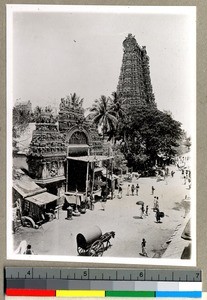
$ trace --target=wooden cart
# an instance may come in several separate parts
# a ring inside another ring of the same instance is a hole
[[[87,231],[83,233],[79,233],[76,238],[77,244],[77,251],[79,255],[86,256],[102,256],[104,251],[108,249],[111,246],[110,239],[115,237],[115,233],[114,231],[108,232],[102,235],[102,231],[101,230],[98,226],[94,226],[93,228],[87,229]]]

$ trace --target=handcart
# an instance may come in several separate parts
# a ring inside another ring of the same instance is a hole
[[[77,251],[80,256],[102,256],[104,251],[108,249],[111,246],[110,239],[115,237],[115,233],[114,231],[108,232],[102,235],[102,231],[101,230],[98,226],[95,226],[89,229],[88,229],[84,232],[78,234],[76,238],[77,244]]]

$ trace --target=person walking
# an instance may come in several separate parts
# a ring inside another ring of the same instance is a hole
[[[156,220],[157,221],[155,222],[160,223],[160,213],[158,207],[156,210],[156,216],[155,214]]]
[[[133,183],[131,187],[132,196],[134,196],[134,192],[135,188]]]
[[[142,255],[146,257],[148,257],[146,249],[146,241],[143,237],[141,245],[142,251]]]
[[[107,200],[106,197],[102,197],[101,202],[102,210],[105,211],[106,203]]]
[[[139,189],[139,184],[137,183],[135,190],[136,188],[136,194],[138,197]]]
[[[155,188],[154,187],[153,185],[151,189],[152,189],[152,195],[154,195]]]
[[[142,217],[143,217],[145,211],[144,206],[144,204],[141,205]]]
[[[148,216],[148,205],[146,205],[145,215]]]
[[[127,187],[127,191],[126,195],[129,196],[130,194],[130,185],[129,183]]]
[[[122,189],[121,185],[119,185],[118,190],[118,198],[121,199],[122,197]]]
[[[157,198],[158,197],[154,196],[153,207],[153,211],[157,210],[156,209]]]
[[[28,244],[25,252],[24,253],[24,254],[29,255],[34,255],[34,253],[30,244]]]

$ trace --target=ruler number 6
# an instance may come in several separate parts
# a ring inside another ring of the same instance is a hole
[[[143,272],[140,272],[139,275],[139,277],[143,277],[144,276]]]

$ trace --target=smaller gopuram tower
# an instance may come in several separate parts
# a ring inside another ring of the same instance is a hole
[[[30,176],[34,179],[36,183],[43,187],[46,187],[49,192],[55,194],[59,196],[63,195],[65,190],[64,186],[65,184],[65,174],[64,167],[66,155],[65,136],[58,131],[58,127],[56,121],[50,112],[46,109],[39,117],[36,123],[36,128],[33,132],[32,140],[30,144],[29,151],[27,158],[28,168]]]
[[[72,102],[70,96],[65,98],[61,98],[61,102],[59,106],[59,115],[58,119],[59,125],[59,131],[65,134],[65,138],[66,146],[72,149],[72,145],[77,145],[74,155],[80,155],[82,150],[80,146],[83,145],[88,145],[90,148],[90,153],[93,152],[99,153],[103,151],[102,149],[103,147],[102,142],[95,127],[92,122],[89,118],[85,118],[84,114],[84,110],[82,107],[82,100],[80,101],[77,97],[76,101]],[[87,154],[82,153],[83,156]]]
[[[123,42],[124,52],[122,62],[121,70],[118,83],[117,90],[117,94],[119,98],[123,100],[123,104],[127,106],[135,106],[141,104],[156,105],[152,87],[150,75],[149,58],[145,46],[141,47],[138,44],[135,38],[132,34],[128,34],[128,35]]]

